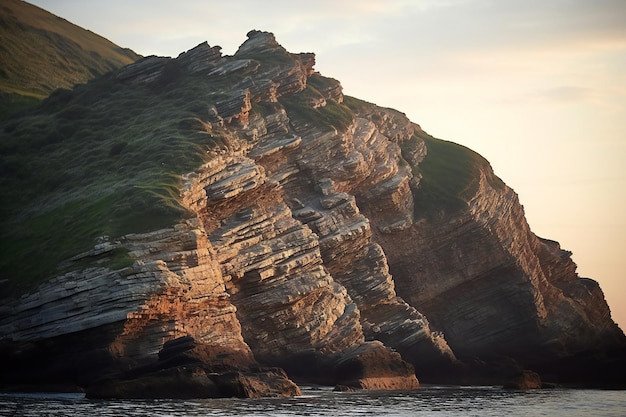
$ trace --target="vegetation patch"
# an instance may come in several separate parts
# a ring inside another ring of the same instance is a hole
[[[319,92],[311,86],[307,86],[302,92],[288,96],[284,96],[279,99],[280,103],[284,106],[290,119],[294,119],[323,128],[332,129],[336,129],[340,132],[345,132],[352,124],[354,120],[354,115],[350,108],[343,104],[338,103],[333,100],[327,100],[325,106],[314,108],[310,107],[310,100],[312,95],[319,95]]]
[[[208,149],[221,142],[221,132],[202,129],[205,125],[196,121],[207,119],[212,98],[228,87],[225,83],[241,81],[234,76],[226,80],[189,76],[178,78],[177,73],[168,74],[168,82],[155,85],[125,84],[108,75],[71,90],[59,90],[38,105],[17,117],[11,117],[0,124],[0,276],[3,291],[19,293],[60,272],[58,266],[68,259],[91,248],[100,236],[107,235],[113,239],[128,233],[146,232],[170,225],[190,215],[180,202],[181,174],[192,171],[204,162]],[[129,257],[113,256],[108,262],[113,266],[126,265]]]
[[[414,193],[416,218],[425,217],[432,220],[456,213],[466,209],[469,201],[476,194],[481,170],[489,175],[490,184],[498,189],[504,188],[504,183],[493,174],[487,161],[477,153],[461,145],[431,137],[424,134],[416,135],[409,140],[402,143],[402,150],[405,154],[416,148],[418,140],[422,140],[426,143],[427,155],[418,167],[413,167],[414,175],[422,174],[419,191]]]
[[[322,76],[318,74],[312,74],[307,80],[307,84],[320,91],[329,90],[335,88],[340,85],[339,81],[335,79],[328,77]]]
[[[375,105],[366,101],[350,96],[344,95],[343,104],[355,113],[360,114],[358,113],[364,112],[375,107]]]
[[[6,119],[11,115],[34,106],[39,103],[42,99],[32,96],[0,91],[0,121]]]

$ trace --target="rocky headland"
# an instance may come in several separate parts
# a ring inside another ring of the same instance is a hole
[[[570,253],[531,232],[516,194],[495,175],[487,161],[469,149],[433,138],[399,112],[343,95],[340,83],[314,71],[314,53],[289,54],[269,32],[252,31],[236,53],[229,57],[205,42],[175,58],[147,57],[69,92],[57,92],[29,114],[3,123],[3,162],[13,162],[2,184],[5,199],[1,290],[6,294],[0,313],[1,384],[8,386],[68,385],[83,388],[92,397],[141,398],[159,396],[192,397],[298,395],[297,381],[333,385],[341,389],[415,389],[422,382],[502,384],[524,374],[561,384],[623,384],[625,336],[613,320],[598,283],[578,276]],[[28,167],[37,172],[55,172],[55,156],[73,164],[69,146],[82,130],[47,132],[46,125],[62,126],[72,114],[93,126],[105,110],[113,122],[99,124],[98,145],[106,144],[82,170],[47,179],[54,186],[23,191],[30,180],[16,160],[24,134],[39,137],[49,156]],[[47,255],[47,267],[22,266]],[[49,231],[28,232],[30,227],[43,227],[52,221]],[[83,247],[61,244],[77,236]],[[155,124],[168,120],[167,128]]]

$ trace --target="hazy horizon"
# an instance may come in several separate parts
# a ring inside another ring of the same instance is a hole
[[[465,145],[487,158],[498,176],[517,192],[531,228],[536,235],[560,242],[562,248],[572,251],[580,276],[593,278],[601,284],[615,321],[626,330],[626,287],[620,259],[626,248],[626,194],[622,189],[626,178],[626,122],[626,2],[622,0],[585,1],[577,0],[494,2],[487,0],[391,0],[384,3],[372,0],[333,2],[327,0],[303,3],[280,1],[252,2],[183,1],[87,2],[75,0],[34,0],[29,2],[142,55],[176,56],[202,42],[222,46],[224,54],[233,54],[251,29],[271,31],[289,52],[315,52],[318,72],[341,81],[345,94],[402,111],[431,135]]]

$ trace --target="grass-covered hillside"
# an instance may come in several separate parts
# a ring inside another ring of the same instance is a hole
[[[434,138],[426,134],[416,133],[415,137],[403,144],[403,151],[407,152],[414,146],[416,141],[421,139],[426,143],[427,155],[418,167],[414,167],[415,174],[422,175],[419,190],[414,194],[415,200],[415,214],[417,218],[426,217],[435,220],[444,216],[457,213],[467,208],[469,200],[476,194],[481,172],[487,175],[487,179],[494,188],[501,189],[506,185],[493,173],[488,161],[479,154],[464,146],[451,142]]]
[[[105,235],[113,238],[126,233],[146,231],[170,224],[186,214],[178,202],[180,175],[200,165],[206,149],[214,144],[214,138],[202,130],[195,117],[207,113],[211,79],[185,78],[167,85],[122,83],[109,74],[71,90],[58,90],[40,104],[17,117],[10,118],[0,124],[0,280],[9,280],[0,289],[27,287],[59,272],[57,265],[62,261],[93,246],[97,237]]]
[[[137,60],[140,57],[130,50],[121,48],[106,39],[28,3],[18,0],[2,0],[0,7],[0,119],[5,118],[10,112],[33,104],[45,97],[58,88],[69,88]]]

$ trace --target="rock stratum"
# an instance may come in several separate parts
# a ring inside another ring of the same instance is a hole
[[[578,276],[570,253],[531,232],[516,194],[495,176],[486,160],[466,148],[431,137],[402,113],[342,95],[341,84],[314,71],[315,55],[288,53],[269,32],[252,31],[233,57],[204,43],[174,58],[147,57],[71,91],[58,91],[30,113],[4,122],[3,238],[2,289],[7,295],[0,310],[1,383],[7,386],[72,386],[84,388],[91,397],[190,397],[298,395],[297,381],[334,385],[341,389],[416,389],[421,381],[456,383],[502,383],[531,369],[547,381],[593,385],[623,383],[625,336],[613,320],[598,283]],[[24,168],[17,156],[33,151],[20,143],[27,134],[47,154]],[[97,136],[67,124],[78,119],[99,130]],[[78,147],[86,146],[90,152],[73,159]]]

